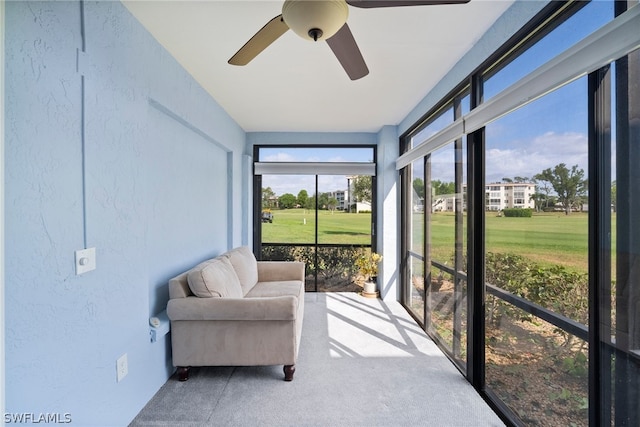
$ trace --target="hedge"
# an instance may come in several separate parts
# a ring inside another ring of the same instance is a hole
[[[505,217],[532,217],[532,209],[528,208],[506,208],[502,210]]]

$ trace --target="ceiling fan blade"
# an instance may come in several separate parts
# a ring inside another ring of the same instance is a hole
[[[237,65],[241,66],[247,64],[259,54],[288,30],[289,28],[282,18],[282,14],[272,19],[263,27],[244,45],[229,59],[228,63],[232,65]]]
[[[347,3],[352,6],[362,8],[372,8],[391,7],[408,6],[431,5],[460,4],[468,3],[471,0],[346,0]]]
[[[337,33],[326,40],[331,49],[352,81],[366,76],[369,72],[368,68],[363,58],[359,48],[348,25],[345,23]]]

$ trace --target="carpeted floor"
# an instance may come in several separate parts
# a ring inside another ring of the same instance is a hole
[[[456,369],[411,318],[399,303],[364,298],[355,293],[307,293],[301,345],[294,381],[283,382],[282,366],[258,367],[222,367],[192,368],[189,381],[180,383],[172,376],[134,420],[130,426],[436,426],[500,426],[504,425]]]

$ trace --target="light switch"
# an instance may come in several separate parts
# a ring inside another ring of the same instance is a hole
[[[75,255],[76,275],[79,275],[96,269],[96,252],[95,247],[91,248],[75,251]]]

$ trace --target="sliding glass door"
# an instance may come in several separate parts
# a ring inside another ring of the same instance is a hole
[[[405,294],[404,303],[413,315],[423,324],[425,319],[425,283],[427,259],[425,257],[425,236],[427,232],[425,228],[425,194],[425,161],[421,159],[412,164],[408,169],[408,175],[407,182],[411,183],[405,190],[407,197],[404,206],[405,210],[406,236],[405,241],[407,245],[405,252],[406,265]]]
[[[256,184],[254,200],[260,202],[255,207],[255,226],[254,243],[258,258],[265,260],[296,260],[306,262],[306,290],[323,292],[338,291],[361,291],[363,278],[359,276],[355,260],[364,253],[370,253],[374,245],[375,215],[375,149],[371,147],[316,147],[312,148],[292,147],[257,147],[254,184]]]
[[[406,266],[404,276],[403,302],[430,335],[440,343],[462,370],[466,369],[467,304],[466,253],[466,137],[442,146],[438,146],[406,167],[403,177],[405,188],[404,218],[405,230],[404,238]],[[468,111],[469,98],[463,93],[425,124],[423,128],[410,141],[414,148],[420,146],[432,136],[453,123],[464,111]],[[467,107],[462,108],[463,100]]]

